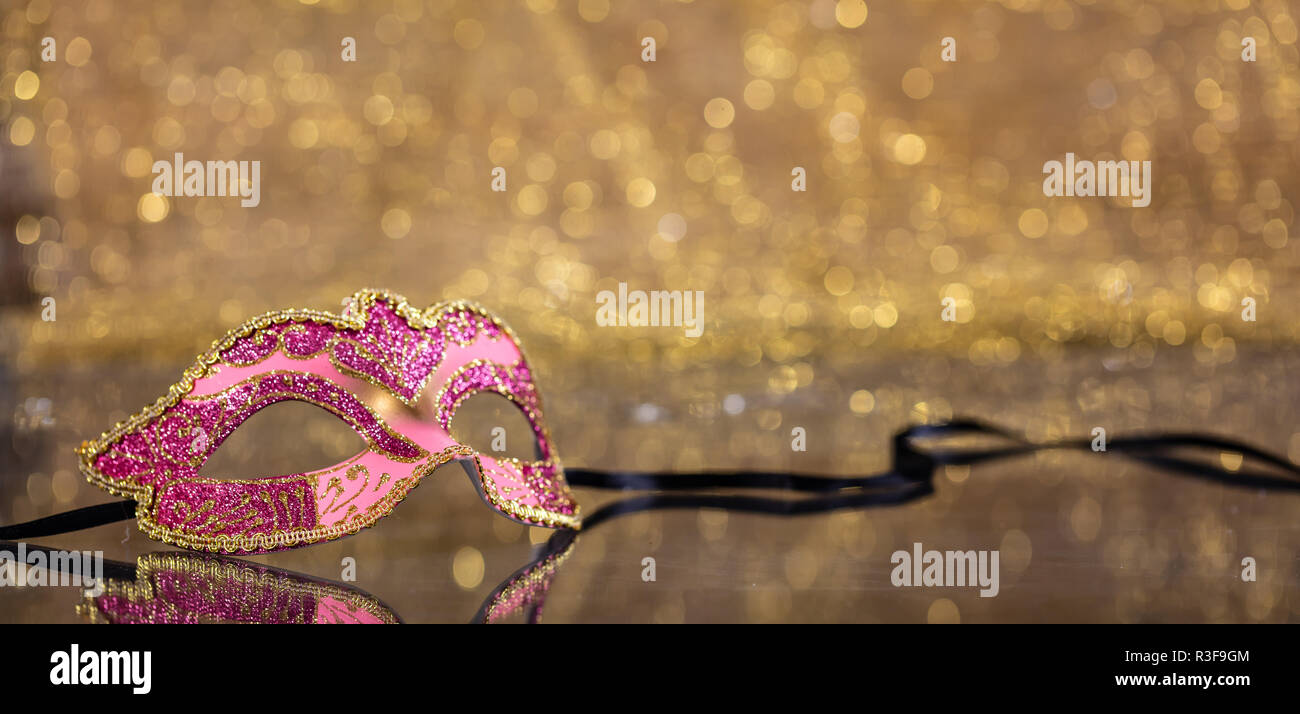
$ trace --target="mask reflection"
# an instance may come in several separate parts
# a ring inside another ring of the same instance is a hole
[[[117,624],[189,624],[214,623],[311,624],[400,624],[399,616],[371,594],[339,583],[316,579],[262,565],[217,556],[178,552],[159,552],[138,557],[134,579],[107,578],[99,593],[88,592],[76,611],[90,621]]]

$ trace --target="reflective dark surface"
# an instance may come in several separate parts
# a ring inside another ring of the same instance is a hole
[[[933,492],[896,505],[785,517],[685,504],[666,510],[645,510],[627,494],[583,488],[578,491],[591,525],[578,535],[526,528],[496,516],[483,506],[459,468],[450,464],[429,477],[387,520],[355,537],[299,550],[244,559],[212,559],[187,553],[173,557],[126,522],[39,540],[40,546],[102,550],[109,559],[137,565],[137,582],[156,582],[163,562],[211,600],[204,621],[255,620],[297,611],[267,605],[276,597],[356,598],[379,609],[348,609],[407,621],[688,622],[1289,621],[1297,619],[1295,550],[1300,497],[1293,492],[1232,486],[1182,470],[1134,460],[1113,449],[1105,453],[1052,451],[936,470]],[[604,424],[616,444],[681,428],[676,419],[713,431],[721,444],[748,439],[764,454],[784,449],[790,456],[736,458],[720,449],[703,468],[794,469],[840,475],[886,472],[891,466],[891,436],[920,414],[902,414],[884,399],[871,414],[850,420],[861,429],[832,450],[817,443],[835,435],[843,414],[811,404],[775,429],[763,429],[748,412],[710,420],[688,415],[638,422],[638,403],[626,402],[622,422]],[[1282,455],[1289,440],[1293,399],[1277,399],[1269,384],[1287,385],[1292,358],[1259,359],[1256,379],[1224,379],[1218,409],[1198,410],[1194,400],[1164,399],[1175,392],[1147,391],[1147,404],[1127,404],[1130,421],[1108,428],[1110,438],[1178,431],[1231,437]],[[1042,440],[1052,436],[1090,437],[1088,422],[1078,415],[1091,397],[1106,399],[1104,380],[1124,380],[1081,359],[1076,368],[1094,375],[1058,374],[1056,380],[1074,380],[1075,402],[1055,402],[1069,418],[1034,411],[1046,402],[1027,385],[1053,385],[1043,374],[953,375],[945,384],[954,412],[977,415]],[[57,422],[10,433],[14,450],[3,481],[10,523],[109,498],[66,474],[79,425]],[[890,583],[891,553],[919,541],[927,549],[998,549],[1001,556],[1000,593],[983,599],[974,588],[896,588]],[[306,435],[337,425],[272,408],[249,442],[223,465],[239,477],[296,464],[327,449]],[[0,588],[0,619],[11,622],[72,622],[107,618],[74,588]],[[560,452],[592,415],[583,411],[584,393],[548,395]],[[1185,456],[1231,481],[1261,465],[1233,449],[1200,449]],[[519,439],[510,411],[489,399],[454,428],[486,433],[488,424],[504,422]],[[98,402],[75,378],[50,384],[57,397],[77,403]],[[965,406],[991,392],[1005,393],[1006,408],[993,414]],[[790,425],[807,425],[809,451],[790,452]],[[635,466],[634,451],[616,450],[601,459],[611,467]],[[1183,383],[1191,396],[1204,382],[1172,373],[1153,382]],[[1243,583],[1241,560],[1256,560],[1259,580]],[[609,503],[631,503],[631,512],[597,515]],[[257,595],[241,584],[264,581],[271,592]],[[925,372],[913,365],[899,369],[893,380]],[[116,591],[140,598],[140,586],[118,585]],[[646,558],[654,558],[654,581],[645,581]],[[1218,416],[1274,413],[1273,420]],[[355,560],[355,581],[346,581],[347,559]],[[242,597],[262,606],[230,607]],[[764,492],[757,495],[788,501],[791,496]]]

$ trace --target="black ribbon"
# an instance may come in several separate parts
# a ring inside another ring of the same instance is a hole
[[[128,500],[90,506],[49,516],[24,523],[7,526],[0,526],[0,540],[18,540],[62,534],[135,518],[135,505],[133,501]]]
[[[938,424],[914,426],[897,433],[892,440],[892,469],[877,475],[846,477],[763,471],[640,472],[571,468],[564,472],[571,486],[612,490],[666,492],[630,498],[608,505],[584,518],[584,530],[629,512],[682,508],[713,508],[779,515],[800,515],[844,509],[901,504],[933,493],[933,474],[939,465],[970,465],[1053,449],[1091,450],[1091,440],[1076,439],[1037,443],[977,420],[963,419]],[[1289,491],[1300,491],[1300,467],[1288,460],[1234,439],[1194,433],[1172,433],[1149,436],[1120,437],[1109,441],[1105,450],[1179,474],[1236,487]],[[56,535],[135,518],[135,504],[128,500],[81,508],[24,523],[0,527],[0,540],[15,540]],[[926,448],[918,442],[955,437],[993,437],[1008,444],[981,448]],[[1243,457],[1243,467],[1234,470],[1182,453],[1190,448],[1237,453]],[[682,495],[672,493],[702,490],[770,491],[812,495],[805,498],[776,498],[741,495]],[[1246,456],[1274,469],[1273,473],[1254,467],[1244,468]]]
[[[891,471],[866,477],[831,477],[794,473],[742,471],[707,471],[692,473],[606,471],[581,468],[566,469],[566,478],[571,485],[614,490],[673,491],[708,489],[774,490],[801,493],[823,493],[860,489],[912,489],[931,482],[935,468],[941,465],[970,465],[1048,450],[1092,450],[1092,442],[1084,438],[1035,443],[995,426],[975,420],[965,419],[930,425],[913,426],[898,433],[893,439],[893,461]],[[1172,433],[1156,435],[1115,438],[1106,443],[1106,453],[1115,453],[1183,475],[1212,480],[1230,486],[1276,490],[1300,490],[1300,467],[1288,460],[1234,439],[1194,433]],[[1272,467],[1281,473],[1270,473],[1253,467],[1235,470],[1184,455],[1179,451],[1196,448],[1240,454]],[[994,437],[1010,444],[980,448],[924,448],[920,440],[971,436]]]

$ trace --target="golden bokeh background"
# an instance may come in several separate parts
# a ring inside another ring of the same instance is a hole
[[[209,342],[256,313],[287,307],[335,308],[359,287],[388,288],[419,304],[469,297],[500,313],[520,335],[537,367],[561,454],[569,464],[650,469],[752,466],[847,473],[888,467],[887,436],[908,423],[972,413],[1040,438],[1087,434],[1090,428],[1216,430],[1300,459],[1296,398],[1300,242],[1292,242],[1300,151],[1300,56],[1295,5],[1277,0],[1117,0],[662,2],[616,0],[221,2],[20,0],[0,10],[1,339],[12,458],[0,487],[5,522],[103,499],[77,477],[71,447],[152,401]],[[990,619],[1296,619],[1296,566],[1281,558],[1247,594],[1221,582],[1243,552],[1280,555],[1296,542],[1294,497],[1254,497],[1174,480],[1077,456],[1049,454],[1012,468],[953,473],[935,501],[904,516],[848,513],[774,537],[762,520],[736,516],[726,539],[727,514],[638,516],[631,532],[653,544],[675,523],[711,543],[777,538],[758,576],[737,564],[738,579],[776,583],[730,604],[657,603],[632,619],[946,619],[968,607]],[[1108,586],[1072,608],[1005,589],[995,604],[954,595],[896,612],[897,591],[837,591],[833,604],[802,598],[870,563],[874,574],[910,523],[916,538],[1001,544],[1028,576],[1080,554]],[[1042,164],[1071,152],[1083,158],[1153,162],[1151,206],[1133,209],[1126,199],[1043,197]],[[193,160],[261,160],[261,205],[244,209],[236,199],[153,196],[151,164],[178,151]],[[624,282],[632,289],[703,290],[705,333],[691,340],[678,328],[601,328],[595,323],[596,294]],[[482,516],[429,549],[474,572],[474,528],[513,548],[523,536]],[[337,435],[323,426],[284,450],[339,452]],[[603,583],[613,544],[589,556],[588,580]],[[808,429],[809,453],[790,452],[790,429]],[[325,564],[343,545],[289,556]],[[1242,62],[1242,37],[1256,39],[1257,62]],[[42,37],[56,39],[57,61],[41,61]],[[956,39],[957,62],[941,61],[942,38]],[[493,167],[506,169],[507,191],[491,191]],[[503,578],[518,553],[487,562]],[[356,38],[356,62],[342,60],[343,37]],[[806,170],[807,191],[791,190],[793,168]],[[956,322],[939,319],[944,298],[956,301]],[[57,320],[41,320],[44,297],[55,298]],[[1257,321],[1242,320],[1242,299],[1255,299]],[[656,61],[642,61],[644,37],[655,38]],[[251,445],[233,463],[271,457]],[[568,601],[557,611],[576,620],[587,611]],[[1193,489],[1171,506],[1170,485]]]

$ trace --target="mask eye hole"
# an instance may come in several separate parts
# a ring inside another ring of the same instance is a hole
[[[249,417],[222,443],[200,469],[199,477],[220,479],[243,479],[274,475],[310,472],[332,466],[367,449],[366,440],[333,414],[312,404],[296,401],[285,401],[270,405]],[[201,447],[203,439],[216,438],[214,434],[197,433],[191,437],[197,440],[196,449]]]
[[[451,436],[459,442],[470,446],[485,455],[501,458],[515,458],[525,461],[534,461],[539,459],[537,440],[525,415],[515,403],[495,392],[479,392],[466,399],[455,412],[450,428]]]

